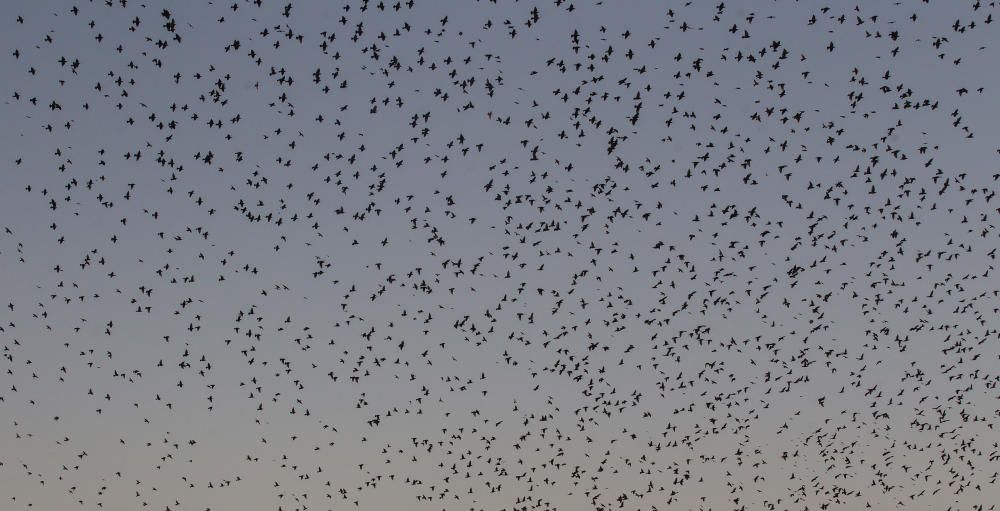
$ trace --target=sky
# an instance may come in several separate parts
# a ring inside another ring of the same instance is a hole
[[[0,496],[3,509],[211,509],[612,510],[995,509],[998,493],[998,288],[995,281],[998,153],[994,3],[924,1],[829,3],[806,1],[707,2],[341,1],[114,2],[12,2],[1,17],[0,122],[0,351]]]

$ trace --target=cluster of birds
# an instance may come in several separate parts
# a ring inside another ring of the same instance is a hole
[[[0,352],[0,509],[311,510],[652,510],[997,509],[1000,502],[1000,283],[995,268],[999,236],[996,31],[994,1],[802,2],[680,2],[351,0],[347,1],[230,0],[178,4],[135,0],[12,2],[4,11],[0,193]]]

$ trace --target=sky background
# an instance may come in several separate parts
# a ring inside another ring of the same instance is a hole
[[[2,16],[0,226],[0,286],[6,299],[0,317],[0,495],[3,509],[490,509],[994,509],[1000,458],[998,418],[997,183],[995,5],[984,2],[502,2],[128,2],[13,2]]]

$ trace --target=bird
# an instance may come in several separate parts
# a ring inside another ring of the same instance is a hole
[[[6,307],[0,310],[0,491],[4,509],[333,509],[492,510],[995,509],[1000,456],[996,433],[1000,288],[995,277],[998,214],[997,127],[994,3],[653,2],[630,4],[565,0],[449,4],[411,0],[248,0],[162,5],[126,0],[71,2],[14,2],[4,11],[0,272]]]

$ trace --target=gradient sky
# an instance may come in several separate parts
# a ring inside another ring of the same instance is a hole
[[[2,16],[0,226],[0,286],[6,298],[0,317],[0,495],[3,509],[563,510],[576,509],[991,509],[1000,502],[998,294],[994,270],[997,235],[996,44],[995,4],[983,2],[462,2],[129,2],[13,2]]]

